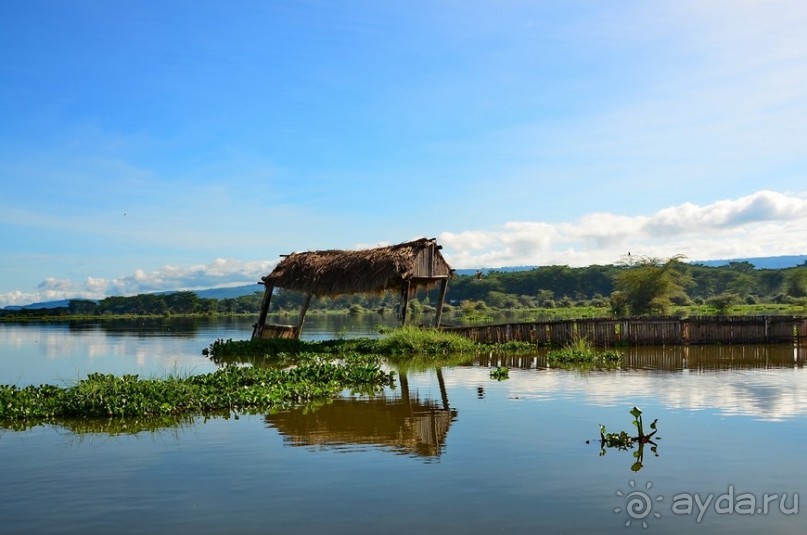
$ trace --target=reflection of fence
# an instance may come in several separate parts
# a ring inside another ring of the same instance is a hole
[[[618,367],[625,369],[679,370],[684,369],[697,370],[756,369],[783,368],[803,368],[807,362],[807,345],[796,346],[789,344],[767,345],[763,344],[745,345],[697,345],[629,347],[621,350],[623,358]],[[537,369],[554,367],[547,362],[546,355],[549,349],[539,349],[527,355],[507,352],[494,352],[477,356],[473,364],[487,368],[501,366],[516,369]]]
[[[789,343],[807,340],[807,318],[784,316],[712,316],[685,318],[669,317],[647,318],[557,320],[553,321],[456,327],[444,328],[483,343],[501,343],[511,341],[524,341],[544,345],[564,345],[578,339],[584,338],[598,346],[631,345],[733,344]]]
[[[689,370],[743,369],[790,367],[803,367],[807,358],[807,347],[802,346],[796,347],[789,345],[780,345],[712,346],[697,346],[676,348],[681,352],[682,361]],[[647,366],[651,360],[648,355],[637,352],[632,361],[634,366]]]

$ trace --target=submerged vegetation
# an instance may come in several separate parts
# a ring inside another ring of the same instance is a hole
[[[394,374],[383,371],[378,358],[348,354],[339,363],[314,355],[298,355],[298,366],[286,369],[228,366],[208,374],[147,380],[134,375],[117,376],[94,373],[66,388],[50,385],[21,387],[0,385],[0,422],[18,422],[49,423],[71,418],[137,418],[188,414],[233,413],[262,410],[329,397],[345,389],[371,391],[392,383]]]

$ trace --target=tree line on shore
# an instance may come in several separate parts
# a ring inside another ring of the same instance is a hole
[[[627,258],[620,264],[582,267],[548,266],[521,271],[491,271],[484,274],[455,276],[449,284],[446,300],[449,308],[472,310],[548,309],[587,306],[601,308],[604,315],[664,314],[673,306],[710,305],[719,313],[736,304],[781,304],[807,306],[807,265],[780,269],[756,269],[750,262],[734,262],[718,267],[684,263],[679,255],[668,259],[641,257]],[[0,311],[6,318],[58,316],[182,315],[193,314],[258,314],[262,300],[262,291],[239,297],[218,299],[202,298],[190,290],[167,293],[108,297],[98,301],[79,299],[70,300],[68,306],[48,309]],[[312,300],[310,311],[396,311],[400,300],[397,290],[378,295],[355,294],[332,298],[324,297]],[[272,300],[272,312],[298,312],[305,298],[300,293],[278,290]],[[439,294],[434,290],[409,299],[413,312],[429,311],[436,303]]]

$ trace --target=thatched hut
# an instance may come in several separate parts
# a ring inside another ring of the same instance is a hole
[[[422,290],[440,286],[435,325],[439,327],[448,280],[452,275],[453,271],[443,257],[435,239],[422,238],[413,241],[390,246],[361,250],[327,250],[293,253],[285,257],[270,274],[262,278],[265,291],[259,319],[254,328],[253,338],[289,337],[298,338],[302,330],[305,314],[313,296],[335,296],[358,293],[382,293],[389,290],[396,290],[401,292],[401,324],[406,324],[406,313],[409,297]],[[296,326],[276,325],[266,325],[266,319],[274,287],[305,293],[307,297]]]

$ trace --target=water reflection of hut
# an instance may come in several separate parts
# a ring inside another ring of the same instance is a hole
[[[270,274],[262,278],[265,291],[258,322],[254,325],[253,338],[299,338],[306,312],[313,296],[334,296],[359,293],[381,293],[390,289],[401,290],[401,322],[405,325],[408,299],[420,290],[440,286],[440,294],[437,304],[435,325],[439,325],[448,281],[452,274],[452,270],[443,257],[435,240],[424,238],[391,246],[354,251],[334,250],[311,251],[287,255]],[[266,319],[273,291],[276,287],[307,294],[297,325],[266,325]]]
[[[317,446],[333,448],[364,446],[378,447],[409,455],[428,457],[438,457],[442,452],[450,425],[456,419],[457,411],[448,407],[441,379],[442,403],[411,396],[404,380],[401,384],[402,392],[400,397],[379,396],[367,399],[340,398],[316,408],[300,407],[266,416],[266,422],[280,432],[288,444],[295,446]]]

